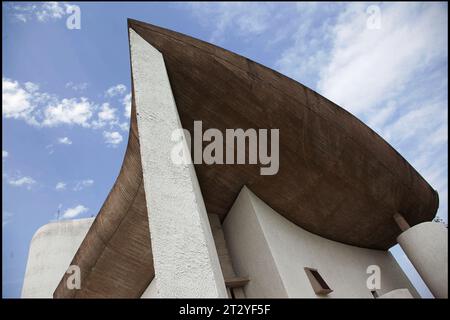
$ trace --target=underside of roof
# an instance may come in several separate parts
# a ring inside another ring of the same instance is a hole
[[[382,138],[351,114],[307,87],[277,72],[229,51],[185,35],[130,19],[127,25],[154,47],[162,53],[182,126],[193,134],[194,120],[202,120],[203,129],[216,128],[223,132],[227,129],[280,129],[279,172],[271,176],[260,175],[260,165],[242,165],[196,164],[195,168],[207,211],[225,217],[244,184],[276,211],[302,228],[326,238],[355,246],[385,250],[395,244],[400,231],[392,217],[397,212],[402,214],[411,225],[430,220],[435,216],[438,206],[438,194],[405,159]],[[65,286],[68,275],[63,277],[53,297],[139,297],[154,277],[154,272],[141,160],[135,103],[133,97],[131,122],[128,146],[120,173],[112,189],[72,262],[81,268],[83,283],[81,290],[68,290]]]

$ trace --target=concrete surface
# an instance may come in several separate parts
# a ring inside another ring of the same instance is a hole
[[[172,162],[170,156],[174,144],[171,140],[172,134],[176,129],[182,129],[165,67],[163,56],[132,29],[129,30],[131,51],[132,72],[137,120],[142,159],[142,164],[155,272],[155,277],[141,297],[187,298],[192,297],[228,297],[207,215],[193,165],[177,165]]]
[[[260,164],[252,165],[195,165],[196,171],[208,213],[218,214],[223,221],[242,187],[246,185],[260,198],[282,215],[304,229],[329,239],[357,246],[386,250],[395,245],[397,236],[401,233],[392,217],[394,213],[401,212],[411,225],[433,220],[438,207],[438,197],[436,192],[408,162],[391,146],[376,133],[347,111],[305,86],[277,72],[239,55],[213,45],[176,32],[130,19],[128,25],[163,55],[182,126],[193,135],[194,121],[201,120],[203,129],[215,128],[220,130],[241,128],[245,130],[252,128],[279,129],[279,172],[273,176],[260,176]],[[357,222],[358,228],[348,228]]]
[[[374,298],[366,284],[367,278],[371,275],[366,273],[368,266],[375,265],[380,266],[381,276],[381,287],[377,292],[382,295],[393,290],[407,288],[415,297],[419,297],[416,291],[403,272],[393,257],[388,251],[375,250],[352,246],[332,241],[311,233],[294,224],[276,212],[250,191],[245,186],[224,221],[223,227],[233,264],[237,273],[248,275],[250,281],[244,290],[247,297],[277,297],[310,298],[321,297],[315,293],[304,270],[304,266],[317,270],[333,291],[324,297],[335,298]]]
[[[31,240],[22,291],[22,298],[52,298],[55,289],[69,266],[74,255],[89,229],[94,219],[89,217],[88,219],[68,220],[53,222],[45,225],[38,229]]]
[[[432,222],[426,222],[417,225],[406,230],[398,237],[398,241],[403,250],[430,290],[436,298],[448,298],[448,230],[443,224]]]
[[[83,241],[72,262],[80,265],[85,285],[80,291],[66,290],[63,276],[53,297],[130,297],[151,296],[226,296],[223,279],[206,212],[219,215],[222,222],[244,184],[248,185],[256,195],[286,218],[304,229],[329,239],[362,247],[387,249],[394,244],[400,231],[391,215],[400,211],[411,225],[433,219],[438,206],[438,195],[419,174],[387,143],[355,117],[310,89],[270,69],[221,48],[181,34],[129,19],[132,60],[132,110],[129,141],[120,174],[90,230]],[[274,176],[260,176],[259,165],[195,165],[173,168],[168,154],[172,129],[184,128],[192,132],[193,120],[203,120],[203,130],[210,128],[280,128],[280,172]],[[271,290],[274,295],[288,294],[280,278]],[[276,267],[273,260],[267,259],[267,272]],[[258,242],[263,254],[271,251]],[[236,237],[241,238],[236,225]]]

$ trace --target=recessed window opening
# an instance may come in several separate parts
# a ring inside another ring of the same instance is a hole
[[[320,274],[317,269],[316,269],[305,267],[305,271],[313,289],[315,293],[321,295],[325,295],[330,293],[333,292],[333,291]]]

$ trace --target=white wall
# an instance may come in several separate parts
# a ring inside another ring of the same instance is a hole
[[[428,222],[423,222],[412,227],[400,234],[397,240],[405,253],[416,269],[430,290],[436,298],[448,298],[448,230],[442,223]]]
[[[133,83],[143,171],[144,184],[155,273],[155,277],[141,297],[187,298],[228,297],[205,206],[193,165],[176,165],[171,160],[171,152],[176,143],[171,141],[172,132],[182,129],[162,54],[146,41],[132,29],[129,29]],[[185,150],[189,150],[184,140]]]
[[[22,291],[22,298],[52,298],[54,291],[62,278],[92,223],[95,218],[86,218],[88,219],[69,220],[50,223],[45,225],[38,229],[31,240],[28,258]]]
[[[326,297],[363,297],[372,298],[372,294],[365,284],[369,275],[366,272],[368,265],[378,265],[381,270],[381,289],[377,291],[380,296],[395,289],[407,288],[414,297],[420,297],[391,254],[387,251],[372,250],[348,245],[329,240],[306,231],[286,219],[273,210],[244,186],[238,197],[223,223],[223,227],[235,270],[237,274],[249,276],[250,281],[245,290],[247,297],[316,297],[305,272],[304,267],[316,268],[333,291]]]
[[[287,291],[281,278],[273,256],[255,212],[254,207],[250,200],[250,194],[245,187],[243,188],[223,223],[223,230],[234,269],[238,276],[247,276],[251,279],[244,290],[247,297],[252,298],[256,297],[263,298],[277,297],[282,298],[288,297]]]

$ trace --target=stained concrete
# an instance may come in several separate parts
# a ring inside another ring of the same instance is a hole
[[[342,108],[305,86],[277,72],[241,56],[213,45],[176,32],[130,19],[128,25],[163,55],[174,98],[183,127],[193,135],[194,120],[203,121],[203,129],[216,128],[223,132],[228,129],[279,129],[280,147],[279,172],[273,176],[260,176],[260,165],[195,165],[207,212],[220,215],[222,222],[242,187],[246,185],[258,196],[283,216],[304,229],[329,239],[357,246],[385,250],[396,244],[396,237],[401,233],[392,217],[395,212],[401,213],[411,225],[430,220],[435,216],[438,205],[438,194],[405,159],[390,145],[362,122]]]
[[[94,219],[92,217],[87,219],[71,220],[64,220],[47,224],[38,229],[31,240],[25,275],[22,290],[22,298],[52,298],[54,291],[70,264],[77,250],[87,233]]]

